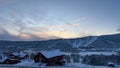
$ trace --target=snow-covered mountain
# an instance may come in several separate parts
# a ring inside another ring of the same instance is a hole
[[[57,43],[53,46],[59,46],[57,45],[62,46],[63,45],[68,46],[68,45],[73,47],[74,48],[82,47],[86,47],[96,41],[98,37],[96,36],[91,36],[87,37],[80,38],[74,39],[68,39],[60,40],[59,42],[55,42]]]
[[[43,41],[26,41],[28,42],[24,41],[0,41],[0,48],[3,49],[9,50],[10,49],[16,49],[16,48],[13,47],[17,47],[17,49],[21,49],[23,48],[24,49],[28,49],[30,48],[35,49],[39,49],[37,50],[42,49],[52,49],[50,48],[54,49],[52,48],[59,49],[69,49],[83,47],[87,47],[102,48],[114,48],[112,47],[117,48],[119,48],[120,46],[120,34],[112,34],[114,35],[110,35],[94,36],[89,36],[80,38],[68,39],[58,39]]]
[[[108,35],[96,36],[90,36],[79,38],[71,39],[67,39],[61,40],[61,44],[59,41],[59,46],[60,44],[63,45],[69,45],[70,47],[70,44],[73,48],[84,47],[89,47],[102,48],[107,48],[105,47],[109,48],[116,47],[120,47],[120,34],[116,34],[112,35]],[[63,44],[64,43],[66,44]]]
[[[107,48],[106,47],[108,48],[119,47],[120,47],[120,34],[116,34],[112,35],[107,35],[99,36],[97,40],[93,43],[88,46],[98,47],[96,48],[103,47]]]
[[[84,47],[88,47],[88,45],[89,45],[97,40],[98,37],[94,36],[88,36],[90,37],[86,37],[82,39],[81,38],[73,40],[75,41],[73,43],[72,41],[72,46],[75,47],[81,47],[79,46]]]

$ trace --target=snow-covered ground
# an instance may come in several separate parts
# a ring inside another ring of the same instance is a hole
[[[97,52],[98,51],[94,52],[87,51],[83,52],[75,53],[80,55],[80,56],[93,55],[117,55],[117,52],[102,52],[104,51],[99,52],[101,51]],[[67,55],[71,55],[72,53],[63,52],[63,54]]]
[[[31,67],[36,68],[40,68],[41,67],[46,68],[46,65],[43,63],[38,62],[40,63],[34,63],[34,61],[30,59],[25,59],[27,60],[22,60],[21,63],[16,64],[12,65],[0,65],[0,68],[33,68]],[[64,53],[62,54],[69,55],[71,59],[70,59],[70,62],[72,63],[68,63],[64,65],[66,66],[57,66],[59,67],[55,66],[51,66],[47,68],[111,68],[107,66],[97,66],[82,64],[81,62],[77,63],[74,63],[72,58],[71,58],[71,54],[73,53],[62,52]],[[95,54],[96,55],[102,55],[100,54],[105,55],[114,55],[112,54],[116,55],[118,53],[116,52],[102,52],[104,51],[100,52],[95,51],[97,52],[84,51],[86,52],[80,52],[75,54],[79,54],[80,56],[91,55]],[[116,66],[118,67],[114,67],[116,68],[120,68],[120,66]],[[80,58],[79,60],[81,60]]]
[[[36,66],[32,64],[31,66],[31,64],[23,65],[18,65],[20,66],[16,65],[0,65],[0,68],[120,68],[120,66],[113,67],[103,66],[95,66],[89,65],[78,63],[74,63],[72,64],[68,64],[64,66],[50,66],[44,67],[40,66]]]
[[[97,55],[117,55],[117,52],[80,52],[79,55],[81,56],[90,55],[94,55],[92,54]]]
[[[83,64],[81,62],[77,63],[74,63],[72,57],[70,60],[70,63],[69,63],[65,65],[69,67],[73,67],[77,68],[75,67],[80,68],[110,68],[112,67],[104,66],[96,66]],[[87,51],[85,52],[75,53],[78,54],[81,56],[92,55],[94,54],[95,55],[117,55],[117,52],[102,52],[104,51],[98,52],[93,52]],[[63,52],[65,55],[69,55],[71,58],[71,54],[73,53],[69,53]],[[120,66],[116,66],[118,67],[114,67],[116,68],[120,68]],[[81,60],[80,58],[79,60]]]
[[[93,66],[93,65],[86,65],[86,64],[82,64],[82,63],[73,63],[73,64],[67,64],[66,66],[68,66],[68,67],[75,67],[75,68],[112,68],[112,67],[108,67],[108,66]],[[115,68],[120,68],[120,66],[115,67]],[[114,68],[114,67],[113,68]]]
[[[77,63],[73,63],[75,62],[65,64],[65,66],[48,66],[46,67],[45,64],[41,63],[34,63],[34,61],[29,59],[25,60],[24,59],[21,63],[10,65],[4,64],[0,64],[0,68],[111,68],[112,67],[104,66],[96,66],[83,64],[81,62]],[[120,68],[120,66],[116,66],[115,68]],[[73,61],[72,58],[71,61]]]

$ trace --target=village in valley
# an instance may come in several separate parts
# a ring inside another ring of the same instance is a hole
[[[28,66],[32,64],[34,65],[36,62],[38,65],[39,66],[43,65],[46,66],[51,66],[58,65],[63,66],[65,64],[64,55],[61,51],[57,50],[54,50],[50,51],[42,51],[38,53],[34,54],[34,57],[33,55],[31,59],[31,55],[30,52],[32,51],[22,52],[23,51],[17,52],[9,53],[5,55],[6,54],[0,54],[0,64],[11,64],[22,65],[20,64],[27,65],[24,63],[29,63],[27,64]]]
[[[93,36],[89,36],[80,38],[68,39],[58,39],[42,41],[0,41],[0,67],[7,67],[30,68],[48,67],[54,67],[67,68],[71,67],[76,68],[109,68],[113,67],[119,68],[120,66],[120,45],[119,47],[120,42],[115,42],[118,41],[119,41],[120,34],[113,34],[111,35]]]
[[[114,52],[102,51],[100,52],[94,51],[95,49],[90,50],[92,51],[87,51],[88,49],[92,49],[88,47],[83,48],[85,49],[82,48],[80,52],[67,52],[56,49],[48,50],[41,50],[36,52],[36,51],[29,50],[13,52],[4,52],[0,54],[0,65],[4,67],[8,66],[9,67],[33,67],[31,68],[38,67],[59,67],[64,68],[64,67],[68,68],[66,67],[81,68],[87,68],[87,67],[91,68],[95,67],[93,68],[102,68],[100,67],[104,68],[115,67],[117,67],[115,66],[120,67],[116,65],[119,64],[120,64],[120,57],[119,59],[120,55],[119,52]]]
[[[43,41],[28,41],[30,42],[22,41],[0,41],[0,67],[7,67],[30,68],[48,67],[54,67],[67,68],[71,67],[76,68],[109,68],[113,67],[119,68],[120,66],[120,46],[116,44],[120,44],[120,42],[116,42],[116,40],[112,40],[111,39],[116,38],[114,39],[118,38],[119,39],[120,34],[115,34],[113,35],[105,35],[97,37],[98,36],[90,36],[81,38],[69,39],[59,39]],[[102,40],[98,38],[105,38],[103,39]],[[107,45],[106,47],[103,45]],[[109,39],[110,41],[108,42]],[[109,38],[110,36],[111,38]],[[115,36],[117,37],[114,37]],[[114,43],[115,42],[117,43]],[[102,44],[99,44],[100,43]]]

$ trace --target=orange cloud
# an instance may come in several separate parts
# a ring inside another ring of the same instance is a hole
[[[75,33],[73,33],[65,31],[48,31],[44,32],[38,32],[33,34],[40,37],[49,38],[55,37],[62,38],[72,38],[77,37],[79,36]]]
[[[27,34],[21,34],[20,37],[26,39],[31,38],[31,35]]]

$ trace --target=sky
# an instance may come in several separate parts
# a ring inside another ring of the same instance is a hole
[[[120,0],[0,0],[0,40],[22,41],[33,41],[53,39],[64,38],[75,38],[87,36],[96,36],[103,35],[120,33]]]

